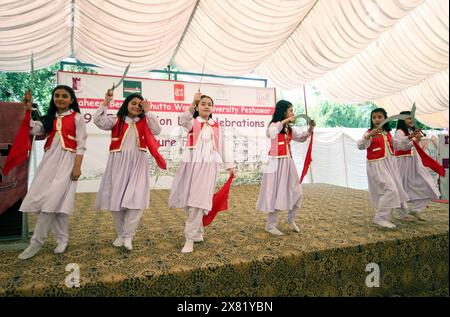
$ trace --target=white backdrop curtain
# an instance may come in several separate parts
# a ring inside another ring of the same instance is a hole
[[[358,150],[356,144],[357,140],[361,137],[367,129],[363,128],[316,128],[314,134],[314,139],[312,157],[313,161],[308,172],[302,183],[323,183],[352,188],[366,190],[368,189],[366,166],[366,151]],[[292,146],[293,156],[300,176],[302,169],[304,160],[309,142],[302,143],[292,142]],[[37,154],[37,165],[41,161],[44,153],[43,148],[44,141],[37,141],[35,146]],[[428,137],[434,138],[437,134],[427,131]],[[428,146],[436,153],[436,148],[431,144]],[[430,172],[437,181],[437,175],[431,171]]]

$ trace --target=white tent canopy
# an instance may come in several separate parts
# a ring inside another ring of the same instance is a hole
[[[135,74],[163,68],[170,64],[176,65],[180,70],[201,72],[204,63],[205,73],[237,76],[255,73],[281,88],[297,88],[305,84],[313,84],[333,99],[344,102],[374,101],[383,106],[391,113],[409,109],[416,101],[418,118],[432,127],[448,127],[448,109],[449,5],[448,0],[202,0],[0,0],[0,71],[29,71],[31,51],[35,55],[35,68],[46,67],[68,57],[74,57],[85,63],[92,63],[105,68],[120,71],[131,61],[131,72]]]

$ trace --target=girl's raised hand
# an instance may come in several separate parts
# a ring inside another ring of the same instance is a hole
[[[140,104],[144,112],[145,113],[149,112],[151,107],[150,102],[146,99],[145,99],[141,101]]]
[[[104,106],[107,107],[111,104],[110,103],[113,99],[113,89],[108,89],[105,95],[105,97],[103,103]]]
[[[415,131],[409,135],[408,134],[408,139],[409,139],[412,140],[410,139],[421,137],[421,133],[420,130],[417,130]]]
[[[202,94],[200,91],[196,93],[195,92],[194,97],[192,103],[188,109],[193,115],[199,102]]]
[[[236,172],[234,168],[230,168],[229,170],[228,168],[229,175],[230,177],[235,178],[236,176]]]
[[[291,123],[295,122],[296,118],[295,116],[290,116],[292,117],[288,117],[282,121],[283,126],[284,125],[288,123],[293,122]]]
[[[422,137],[422,133],[421,130],[417,130],[415,131],[407,137],[410,139],[414,139],[414,141],[419,142],[420,142]]]
[[[316,125],[314,120],[311,120],[308,130],[309,133],[312,133],[314,129],[314,128]]]
[[[376,128],[372,130],[364,137],[367,139],[368,139],[374,136],[374,135],[382,133],[382,129],[380,128]]]
[[[376,128],[374,129],[369,133],[371,137],[372,136],[373,136],[377,134],[381,134],[382,133],[382,129],[380,128]]]
[[[420,142],[422,138],[422,134],[420,132],[415,138],[416,143],[419,143]]]
[[[194,97],[193,104],[198,105],[198,104],[200,100],[200,96],[201,98],[202,94],[200,91],[196,93],[195,92]]]
[[[32,110],[32,98],[31,91],[29,90],[27,90],[22,100],[25,106],[25,109],[30,110]]]

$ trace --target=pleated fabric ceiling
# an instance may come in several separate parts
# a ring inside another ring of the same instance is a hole
[[[239,76],[254,73],[268,80],[274,86],[287,89],[300,87],[305,84],[311,84],[336,101],[345,102],[375,101],[393,114],[410,108],[416,102],[418,119],[434,127],[448,127],[449,81],[448,62],[449,54],[449,5],[447,0],[130,0],[0,0],[0,71],[30,71],[30,55],[34,53],[36,69],[48,66],[68,57],[120,72],[131,61],[130,73],[139,74],[154,69],[161,69],[171,64],[184,71],[201,72],[204,66],[204,73]]]

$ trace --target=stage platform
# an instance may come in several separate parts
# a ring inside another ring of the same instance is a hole
[[[131,252],[111,246],[115,236],[110,212],[98,212],[94,210],[95,194],[76,194],[76,211],[70,222],[70,242],[65,254],[56,255],[51,251],[56,245],[52,238],[35,258],[25,261],[17,259],[18,251],[0,251],[0,296],[306,296],[448,296],[448,253],[449,215],[448,204],[431,203],[424,213],[425,222],[399,223],[396,230],[383,230],[372,225],[373,210],[370,206],[368,192],[321,184],[305,184],[303,205],[298,214],[297,222],[301,230],[300,234],[290,231],[285,223],[286,211],[282,215],[281,229],[287,235],[276,237],[264,231],[265,215],[254,210],[260,186],[254,185],[233,186],[230,196],[230,210],[220,213],[212,224],[205,228],[205,242],[196,244],[193,254],[182,254],[180,251],[184,243],[183,231],[186,214],[180,210],[172,210],[167,207],[169,190],[155,190],[151,192],[151,208],[145,212],[133,243],[134,248]],[[68,263],[76,263],[80,269],[80,287],[71,289],[64,284],[69,272],[64,271]],[[366,266],[370,263],[377,263],[380,269],[380,286],[371,288],[366,286]],[[36,218],[34,214],[30,220],[30,228],[34,228]]]

